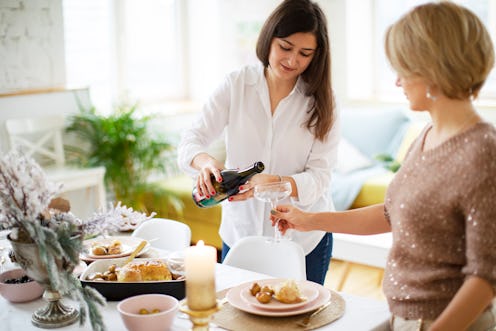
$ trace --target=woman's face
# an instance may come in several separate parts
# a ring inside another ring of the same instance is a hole
[[[427,90],[428,86],[425,82],[425,80],[417,76],[412,76],[406,77],[398,76],[396,82],[396,86],[402,87],[404,93],[410,104],[410,109],[420,111],[427,110],[432,100],[427,97]]]
[[[283,38],[273,38],[270,49],[269,58],[269,64],[271,69],[271,73],[278,79],[296,81],[299,75],[303,73],[312,61],[317,47],[317,43],[315,35],[312,33],[305,33],[299,32]]]

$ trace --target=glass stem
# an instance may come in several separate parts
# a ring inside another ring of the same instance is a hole
[[[278,228],[279,220],[280,219],[276,219],[276,221],[274,225],[274,242],[279,242],[281,239],[281,234]],[[276,208],[277,202],[278,201],[271,201],[271,208],[274,209]]]

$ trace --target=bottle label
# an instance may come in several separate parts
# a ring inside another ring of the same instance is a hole
[[[195,192],[194,197],[194,198],[196,201],[200,201],[206,198],[205,197],[205,196],[197,192]]]
[[[254,175],[263,171],[264,170],[264,166],[262,162],[258,161],[252,166],[241,171],[230,169],[232,170],[224,170],[220,172],[223,178],[223,183],[217,183],[213,175],[211,175],[211,180],[217,193],[212,196],[205,196],[196,191],[196,187],[193,188],[192,197],[198,207],[211,207],[221,202],[231,196],[239,193],[239,186],[245,182]]]

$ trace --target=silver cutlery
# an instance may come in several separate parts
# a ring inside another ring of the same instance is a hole
[[[324,310],[330,305],[331,301],[328,301],[328,302],[324,304],[311,314],[307,316],[301,321],[297,322],[297,326],[298,325],[302,327],[307,327],[309,324],[312,318],[313,318]]]

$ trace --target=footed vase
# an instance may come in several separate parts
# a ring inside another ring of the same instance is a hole
[[[75,323],[79,317],[79,311],[72,307],[62,304],[61,300],[61,296],[58,290],[51,288],[49,277],[45,266],[40,260],[38,246],[34,243],[29,243],[19,242],[11,239],[9,234],[8,239],[12,247],[12,260],[20,265],[26,272],[28,276],[45,287],[45,291],[42,297],[48,302],[48,306],[37,309],[32,316],[32,323],[37,327],[49,329],[58,328]],[[59,268],[63,266],[65,270],[72,271],[74,266],[66,265],[61,261],[56,261]]]

